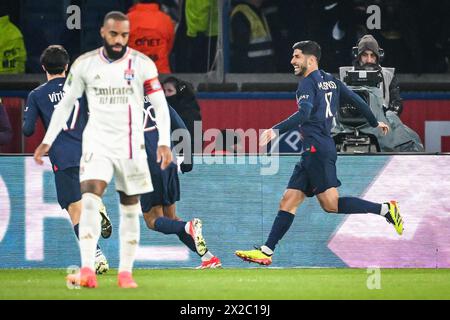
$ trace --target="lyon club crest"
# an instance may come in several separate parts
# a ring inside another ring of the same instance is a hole
[[[134,79],[134,70],[132,69],[126,69],[124,73],[124,79],[128,81],[130,81]]]

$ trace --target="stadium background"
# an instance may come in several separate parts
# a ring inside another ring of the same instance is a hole
[[[264,129],[284,119],[296,111],[295,98],[294,94],[290,92],[202,92],[198,93],[202,115],[202,129],[206,130],[211,128],[224,129]],[[418,133],[424,145],[427,152],[450,152],[450,94],[446,92],[415,91],[403,93],[404,105],[404,111],[401,116],[402,122]],[[23,109],[28,91],[24,90],[0,90],[0,95],[8,113],[12,124],[14,133],[12,141],[8,144],[0,147],[0,152],[9,153],[32,153],[42,139],[44,132],[42,124],[38,121],[35,134],[29,138],[25,138],[21,133],[21,126],[23,115]],[[23,86],[28,81],[21,82],[17,84]]]
[[[300,211],[290,231],[281,243],[273,267],[364,267],[368,266],[450,268],[450,227],[449,208],[450,155],[441,154],[450,152],[450,74],[429,74],[407,73],[398,75],[405,106],[401,120],[420,135],[428,155],[381,155],[339,156],[338,174],[343,184],[341,194],[361,195],[370,200],[383,201],[392,198],[398,199],[405,219],[405,233],[400,239],[385,221],[376,217],[326,215],[313,200],[309,200]],[[47,267],[65,267],[79,263],[77,244],[66,215],[57,205],[52,172],[49,166],[37,167],[31,157],[22,155],[33,151],[43,136],[42,125],[31,139],[25,139],[21,134],[22,109],[29,91],[44,81],[43,74],[0,75],[0,94],[13,126],[14,135],[11,143],[0,148],[0,188],[0,268]],[[197,216],[205,221],[205,235],[212,250],[221,257],[225,267],[248,267],[233,256],[234,250],[263,242],[272,223],[279,199],[298,157],[294,155],[280,157],[280,172],[272,177],[259,175],[260,164],[250,164],[250,157],[241,158],[248,164],[205,165],[207,157],[197,157],[194,172],[181,176],[182,194],[178,212],[187,219]],[[265,128],[295,111],[294,95],[297,79],[289,74],[227,74],[226,58],[223,73],[174,74],[195,84],[203,117],[203,128],[234,129]],[[32,43],[27,45],[32,61],[36,62],[42,50],[50,43],[79,34],[79,42],[73,44],[78,51],[86,51],[98,45],[98,26],[104,14],[119,4],[130,1],[22,1],[1,1],[13,7],[12,17],[26,24],[24,32]],[[142,222],[142,240],[137,267],[191,267],[198,264],[198,258],[181,245],[177,239],[146,230]],[[118,201],[111,184],[105,199],[115,227],[112,239],[101,242],[111,266],[116,267],[118,256]],[[84,13],[81,30],[68,32],[64,29],[67,5],[72,2],[81,4]],[[437,29],[437,19],[419,19],[432,34]],[[432,9],[427,12],[445,14],[445,10]],[[349,64],[350,54],[341,54],[347,58],[342,64]],[[430,50],[431,45],[424,45],[419,49]],[[422,0],[428,9],[431,4]]]

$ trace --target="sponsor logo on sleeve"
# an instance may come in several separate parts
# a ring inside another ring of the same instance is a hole
[[[73,77],[72,73],[70,72],[67,78],[67,82],[66,82],[68,86],[71,86]]]

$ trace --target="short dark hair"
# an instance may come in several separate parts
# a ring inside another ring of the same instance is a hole
[[[305,40],[307,41],[302,41],[298,42],[293,45],[292,49],[297,49],[301,50],[304,55],[312,55],[316,57],[318,62],[320,61],[321,57],[321,48],[319,44],[317,42],[309,40]]]
[[[104,18],[103,25],[105,25],[108,20],[111,19],[115,20],[116,21],[127,21],[129,20],[127,15],[119,11],[111,11],[106,14]]]
[[[40,62],[44,67],[46,71],[50,74],[60,74],[64,72],[67,64],[68,66],[70,59],[68,53],[63,46],[59,45],[49,45],[43,52],[40,57]]]

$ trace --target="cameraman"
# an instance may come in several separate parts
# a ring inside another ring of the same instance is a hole
[[[403,104],[400,95],[400,90],[396,76],[394,74],[394,69],[381,67],[380,63],[384,55],[384,51],[380,49],[377,40],[371,35],[364,35],[360,40],[356,48],[354,47],[353,55],[354,59],[353,64],[355,70],[381,70],[383,78],[383,84],[382,88],[385,110],[389,110],[394,112],[399,116],[401,115],[403,108]]]

